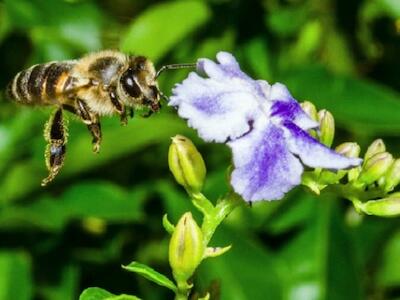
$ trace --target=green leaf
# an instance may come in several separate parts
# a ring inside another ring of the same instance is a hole
[[[25,253],[19,252],[0,252],[0,299],[8,299],[29,300],[33,298],[33,291],[31,269],[31,263],[29,257],[27,257]]]
[[[132,295],[124,295],[126,294],[119,295],[115,295],[103,289],[95,287],[91,287],[84,290],[81,294],[79,298],[79,300],[139,300],[141,299],[137,297]]]
[[[33,202],[23,206],[10,206],[0,210],[0,227],[10,230],[18,228],[39,228],[46,231],[57,231],[63,228],[69,216],[68,212],[62,208],[62,205],[53,199],[45,197],[40,200]]]
[[[7,14],[3,4],[1,2],[0,5],[0,43],[6,35],[10,30],[11,29],[10,22],[8,14]]]
[[[140,219],[142,215],[142,211],[141,207],[146,193],[144,190],[138,190],[134,195],[130,195],[124,190],[116,185],[106,182],[89,182],[91,183],[80,184],[73,186],[63,194],[61,201],[58,200],[63,209],[69,212],[74,218],[93,217],[100,218],[112,222],[131,221]]]
[[[87,2],[81,3],[68,3],[65,1],[52,1],[28,0],[12,1],[6,0],[6,7],[13,25],[27,31],[30,35],[32,40],[35,45],[33,56],[33,60],[42,62],[48,60],[72,58],[71,56],[75,54],[77,50],[81,52],[86,52],[101,49],[100,32],[102,17],[100,11],[94,3]]]
[[[141,299],[135,296],[131,295],[120,294],[122,295],[119,295],[115,296],[105,299],[108,300],[139,300]]]
[[[315,199],[315,207],[310,212],[308,218],[308,223],[298,235],[288,243],[284,247],[279,253],[279,267],[282,276],[281,280],[284,287],[285,298],[298,299],[362,299],[362,297],[358,271],[356,263],[356,254],[351,251],[352,247],[352,241],[342,222],[342,217],[338,209],[337,203],[335,199],[331,199],[325,196],[324,200]]]
[[[190,0],[188,1],[174,1],[155,5],[151,7],[141,15],[134,20],[121,42],[121,49],[126,52],[136,53],[146,55],[155,61],[167,53],[174,46],[185,38],[191,32],[206,22],[210,18],[210,13],[205,2],[201,1]]]
[[[126,266],[121,266],[125,269],[131,272],[133,272],[137,273],[141,275],[147,279],[158,284],[158,285],[163,286],[175,292],[177,288],[173,282],[164,275],[159,273],[153,269],[146,265],[138,263],[139,262],[133,262]]]
[[[260,38],[257,38],[252,40],[245,44],[242,50],[246,61],[249,65],[251,69],[254,73],[255,77],[260,78],[270,79],[272,77],[271,60],[271,56],[267,47],[267,42]]]
[[[395,287],[400,285],[400,272],[399,274],[400,266],[400,261],[398,258],[400,251],[400,232],[396,232],[398,233],[394,234],[387,244],[385,246],[383,253],[382,260],[379,260],[378,268],[379,268],[377,276],[379,284],[385,287]]]
[[[108,182],[98,181],[74,185],[56,199],[46,196],[26,204],[7,206],[2,210],[0,210],[0,227],[5,228],[39,228],[46,231],[60,231],[70,221],[74,219],[91,218],[95,218],[105,222],[112,222],[117,223],[137,221],[142,218],[142,205],[147,194],[146,187],[138,187],[131,193],[126,192],[125,190]]]
[[[282,200],[283,202],[273,214],[268,222],[268,226],[266,229],[274,234],[281,234],[290,230],[307,222],[311,211],[315,208],[315,203],[316,199],[310,196],[306,193],[297,193],[288,199]]]
[[[336,121],[340,127],[349,128],[356,132],[360,132],[372,134],[394,134],[400,132],[400,95],[394,91],[370,81],[332,74],[320,68],[311,67],[284,74],[279,80],[288,86],[293,96],[299,101],[308,100],[314,103],[320,109],[324,108],[331,111]]]
[[[80,274],[79,269],[77,265],[67,264],[64,268],[58,269],[58,273],[60,277],[59,281],[55,284],[47,285],[43,287],[41,286],[36,287],[41,291],[39,292],[45,299],[58,300],[67,300],[76,298],[76,292],[79,284]]]
[[[155,115],[150,118],[136,118],[125,127],[119,126],[118,122],[115,118],[111,120],[104,119],[102,123],[103,127],[103,141],[101,147],[100,153],[97,155],[92,152],[91,141],[88,131],[76,138],[75,142],[71,144],[67,155],[72,158],[66,161],[63,172],[60,177],[64,176],[68,177],[74,174],[95,168],[122,156],[131,154],[147,146],[158,143],[169,141],[170,137],[179,133],[184,133],[189,131],[185,122],[177,117],[165,114],[159,115]],[[85,160],[76,159],[72,159],[75,157],[85,157]]]
[[[113,294],[103,289],[95,287],[91,287],[84,290],[81,294],[79,298],[79,300],[103,300],[108,299],[113,296],[115,296]]]
[[[289,7],[274,9],[272,13],[267,14],[266,23],[270,29],[279,35],[285,37],[293,35],[297,33],[302,27],[302,26],[306,21],[308,16],[306,7],[302,6],[296,7],[292,6]]]

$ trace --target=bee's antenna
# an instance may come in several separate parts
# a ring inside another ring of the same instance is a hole
[[[160,91],[159,92],[160,97],[166,101],[167,102],[169,102],[169,98],[164,94]]]
[[[195,68],[197,64],[195,63],[184,63],[180,64],[177,64],[165,65],[160,68],[157,72],[155,78],[158,78],[161,73],[166,70],[178,69],[189,68]]]

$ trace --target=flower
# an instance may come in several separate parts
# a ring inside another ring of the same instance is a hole
[[[318,123],[310,118],[302,109],[298,102],[293,98],[286,87],[280,83],[270,84],[263,80],[254,80],[241,70],[237,61],[230,53],[220,51],[217,55],[217,63],[207,59],[199,59],[197,63],[197,72],[191,72],[186,80],[175,86],[169,104],[177,108],[180,116],[188,120],[189,125],[197,130],[200,137],[206,141],[225,143],[232,149],[234,169],[231,175],[231,184],[235,192],[241,195],[247,201],[273,200],[280,199],[292,188],[301,183],[301,176],[304,169],[303,164],[310,167],[326,168],[335,170],[349,168],[359,165],[362,161],[357,158],[349,158],[341,155],[323,145],[307,133],[307,130],[318,127]]]

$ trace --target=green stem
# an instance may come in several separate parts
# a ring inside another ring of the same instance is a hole
[[[188,283],[186,282],[177,282],[178,287],[175,296],[175,300],[187,300],[191,289],[193,285],[186,284]]]
[[[230,213],[242,202],[241,198],[237,194],[233,193],[229,193],[226,197],[220,200],[215,206],[201,193],[188,193],[191,197],[193,203],[196,208],[203,213],[204,217],[201,229],[203,234],[203,238],[204,248],[206,248],[217,228],[226,217]],[[175,297],[175,300],[187,300],[191,290],[192,286],[185,281],[181,281],[177,280],[177,286],[178,286]]]
[[[213,204],[201,193],[199,192],[197,193],[189,193],[189,194],[191,197],[193,203],[196,208],[203,213],[204,216],[206,216],[213,212],[214,208]]]
[[[211,210],[209,214],[204,215],[204,221],[203,219],[202,229],[204,241],[206,248],[208,244],[220,223],[241,203],[241,199],[237,194],[233,193],[229,193],[226,197],[220,200],[215,207]]]
[[[335,184],[333,185],[329,185],[325,190],[330,191],[336,194],[353,202],[354,199],[358,199],[362,201],[368,200],[381,197],[385,195],[385,193],[381,190],[377,188],[370,189],[366,191],[362,188],[359,188],[354,186],[350,184],[344,185],[339,184]]]

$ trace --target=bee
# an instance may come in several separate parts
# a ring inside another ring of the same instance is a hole
[[[133,117],[134,111],[143,108],[148,110],[147,116],[160,110],[160,98],[166,98],[160,91],[158,87],[157,78],[166,69],[193,68],[197,64],[181,64],[165,65],[157,73],[152,62],[146,57],[125,54],[114,50],[104,50],[99,52],[89,54],[77,60],[56,61],[34,65],[29,68],[18,73],[7,86],[7,94],[9,98],[20,104],[32,106],[56,106],[55,112],[51,116],[45,127],[44,133],[47,144],[45,152],[46,165],[49,173],[47,177],[42,180],[41,185],[45,186],[54,179],[64,164],[67,140],[67,126],[63,116],[65,110],[77,116],[87,127],[92,137],[92,146],[95,153],[99,153],[102,136],[100,121],[100,116],[113,115],[118,115],[122,125],[126,125],[128,121],[128,116]]]

